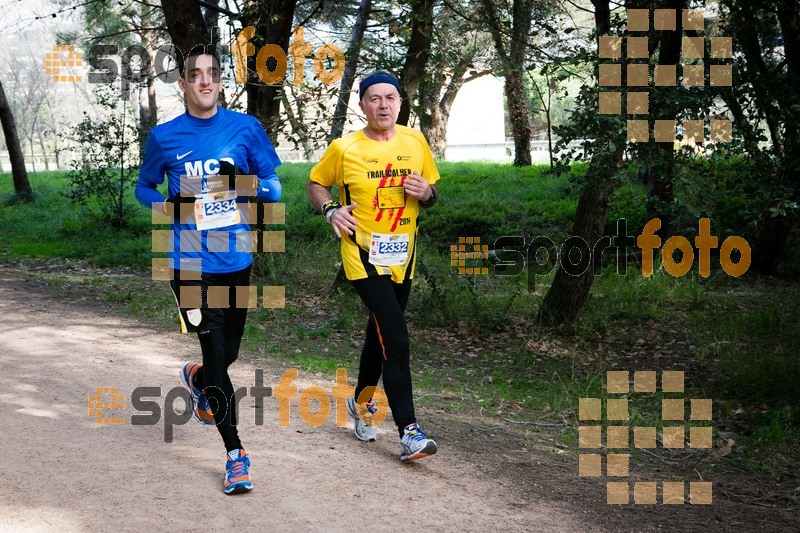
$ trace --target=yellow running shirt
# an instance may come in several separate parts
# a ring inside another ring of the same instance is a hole
[[[407,175],[415,171],[432,185],[440,178],[427,142],[421,132],[397,124],[395,137],[387,142],[369,139],[361,129],[332,142],[317,165],[311,171],[310,180],[328,188],[335,184],[339,190],[339,202],[343,205],[357,204],[352,214],[358,223],[353,237],[342,233],[341,252],[346,277],[351,280],[391,274],[393,282],[400,283],[413,277],[419,200],[406,194],[402,186]]]

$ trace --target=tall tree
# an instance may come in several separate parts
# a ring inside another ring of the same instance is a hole
[[[751,269],[759,274],[774,275],[785,254],[792,231],[796,224],[800,199],[800,136],[796,126],[800,115],[800,3],[796,0],[778,0],[762,3],[753,3],[742,0],[723,0],[723,4],[731,13],[729,28],[734,37],[734,43],[744,56],[739,83],[750,86],[752,94],[737,93],[738,100],[732,108],[740,129],[748,130],[747,115],[742,110],[752,101],[756,109],[754,120],[762,119],[766,122],[772,143],[771,156],[774,162],[774,175],[761,177],[762,187],[769,187],[771,200],[759,217],[751,243],[752,253]],[[762,149],[755,143],[750,143],[751,153],[758,153]]]
[[[289,41],[292,34],[292,26],[297,0],[271,0],[267,1],[250,1],[243,8],[243,22],[245,26],[255,26],[255,35],[252,42],[258,52],[264,45],[275,44],[285,51],[289,50]],[[248,79],[246,84],[247,100],[247,113],[258,118],[270,136],[273,142],[277,144],[279,113],[283,91],[283,84],[266,84],[259,78],[256,66],[257,54],[248,58]],[[269,58],[266,63],[268,70],[273,71],[277,68],[276,58]]]
[[[398,124],[407,125],[410,118],[412,102],[416,97],[430,57],[433,37],[433,13],[435,0],[410,0],[409,7],[411,20],[409,24],[411,34],[403,65],[399,77],[400,84],[405,92],[397,122]]]
[[[738,70],[750,86],[748,91],[740,93],[740,98],[754,101],[757,111],[757,121],[764,120],[767,125],[770,140],[775,152],[780,156],[783,152],[783,143],[780,129],[781,111],[776,101],[775,82],[780,76],[780,69],[768,63],[766,59],[770,54],[769,42],[762,42],[759,30],[766,10],[757,10],[752,2],[736,0],[725,0],[724,4],[731,12],[728,30],[733,36],[734,43],[744,56],[744,62]],[[727,105],[735,112],[745,106],[732,99]],[[740,127],[746,118],[743,112],[739,112],[737,119]]]
[[[436,29],[433,38],[425,72],[420,81],[417,102],[412,108],[419,120],[419,128],[425,136],[435,157],[444,159],[446,147],[446,136],[451,107],[464,84],[491,73],[492,51],[491,39],[481,26],[477,5],[468,3],[445,3],[434,12],[433,25]]]
[[[199,0],[161,0],[162,7],[168,31],[173,44],[184,54],[197,44],[208,44],[212,42],[211,36],[201,11]]]
[[[800,117],[800,3],[796,0],[778,0],[777,5],[777,13],[783,41],[786,68],[785,85],[779,104],[784,114],[784,152],[782,160],[782,170],[777,185],[785,191],[785,201],[796,206],[800,201],[800,136],[797,129],[797,124]],[[774,275],[777,271],[778,265],[785,255],[790,236],[795,224],[798,213],[783,214],[776,210],[769,210],[759,222],[754,236],[752,264],[755,271],[763,274]]]
[[[360,2],[345,58],[345,66],[338,94],[336,107],[334,112],[329,141],[341,137],[343,131],[352,88],[355,78],[358,59],[371,9],[372,4],[371,0],[360,0]]]
[[[302,84],[287,84],[284,88],[282,103],[283,111],[279,128],[286,140],[294,145],[295,149],[302,148],[306,160],[313,161],[316,156],[316,151],[330,144],[330,130],[328,126],[331,114],[331,106],[323,104],[332,101],[339,87],[321,82],[313,81],[307,81]]]
[[[20,54],[10,58],[9,65],[10,69],[8,83],[10,99],[9,104],[15,116],[16,128],[19,136],[27,146],[31,159],[31,165],[35,162],[36,141],[47,127],[52,118],[53,111],[49,104],[49,96],[54,90],[54,85],[44,71],[43,66],[36,54],[31,49],[27,49],[25,55]],[[42,148],[42,153],[47,169],[47,150]]]
[[[602,116],[597,114],[597,93],[591,88],[585,87],[580,97],[584,106],[575,113],[571,132],[576,137],[589,138],[594,137],[594,141],[584,148],[591,153],[591,159],[578,204],[572,229],[572,237],[560,248],[560,262],[552,284],[546,294],[540,308],[538,318],[543,324],[557,326],[574,324],[580,311],[588,299],[595,273],[594,267],[599,263],[602,249],[604,228],[608,216],[609,204],[613,187],[613,176],[621,166],[626,139],[621,120],[616,116]],[[597,49],[599,54],[599,36],[609,34],[611,27],[611,13],[609,0],[592,0],[596,27],[598,32]],[[566,143],[570,140],[568,136],[562,134],[562,142]]]
[[[121,93],[124,98],[138,98],[137,114],[138,123],[139,156],[143,156],[145,142],[153,126],[158,123],[154,60],[157,42],[166,34],[162,7],[144,2],[120,5],[110,2],[94,2],[86,5],[83,17],[85,30],[91,35],[89,53],[97,44],[116,46],[121,57]],[[167,2],[167,12],[171,5]]]
[[[452,106],[458,93],[465,83],[469,82],[491,73],[490,69],[477,70],[470,68],[469,59],[461,58],[453,69],[432,70],[424,78],[420,85],[418,114],[420,129],[426,138],[435,158],[444,159],[447,145],[447,127]]]
[[[662,225],[658,233],[663,237],[671,235],[672,207],[674,200],[673,184],[674,176],[675,151],[672,143],[647,143],[641,146],[645,154],[638,159],[647,161],[644,172],[644,180],[648,188],[647,219],[660,218]],[[673,86],[666,87],[657,87],[650,92],[649,105],[649,115],[656,120],[674,120],[679,114],[681,101],[675,95],[686,89]],[[682,49],[683,35],[691,35],[697,32],[684,32],[682,26],[682,16],[677,16],[675,31],[657,31],[657,45],[658,49],[657,64],[664,65],[676,65],[680,63]],[[664,0],[656,7],[673,10],[677,13],[682,13],[687,6],[687,0]]]
[[[501,62],[505,77],[505,92],[515,148],[514,166],[530,166],[532,162],[530,150],[531,146],[531,130],[526,93],[523,76],[527,59],[532,18],[535,0],[513,0],[510,19],[503,13],[494,0],[481,0],[488,29],[492,35],[497,54]]]
[[[154,9],[147,5],[143,4],[139,6],[140,26],[137,32],[140,39],[140,44],[144,50],[141,69],[143,82],[139,84],[139,104],[138,108],[139,118],[138,130],[140,150],[140,157],[144,156],[144,146],[151,130],[158,122],[158,114],[155,78],[155,68],[151,58],[155,58],[156,50],[155,45],[158,33],[153,27],[155,19]]]
[[[3,86],[0,80],[0,122],[2,125],[6,145],[8,149],[12,170],[14,189],[18,199],[25,202],[32,201],[32,190],[28,178],[23,154],[19,141],[15,120],[7,100]]]
[[[545,130],[548,144],[548,151],[550,167],[552,171],[555,166],[555,155],[553,143],[554,101],[561,91],[563,93],[563,88],[559,86],[559,82],[567,77],[567,73],[559,70],[559,66],[555,64],[555,68],[550,68],[550,64],[542,68],[540,73],[541,79],[537,79],[531,71],[528,72],[531,86],[535,93],[536,102],[532,107],[534,113],[542,113],[544,117]]]

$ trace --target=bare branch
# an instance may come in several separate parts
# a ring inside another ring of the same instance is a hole
[[[241,17],[241,15],[233,12],[221,7],[203,0],[198,0],[199,5],[213,11],[224,14],[231,18],[235,20]]]
[[[158,27],[147,28],[139,27],[135,27],[130,29],[112,33],[102,35],[91,38],[89,41],[96,41],[115,36],[132,33],[137,33],[143,31],[148,31],[167,30],[163,25]]]

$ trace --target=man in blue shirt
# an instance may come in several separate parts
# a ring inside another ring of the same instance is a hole
[[[206,46],[196,46],[185,56],[178,85],[185,94],[186,113],[153,129],[148,138],[135,192],[139,203],[172,217],[172,236],[169,255],[170,284],[179,307],[182,332],[197,332],[202,352],[202,363],[188,362],[183,365],[181,375],[192,396],[194,417],[204,424],[216,424],[227,451],[224,493],[233,494],[252,491],[248,456],[242,446],[236,427],[236,400],[227,369],[237,358],[245,323],[249,297],[248,291],[254,244],[250,225],[251,211],[244,196],[255,196],[262,201],[275,202],[281,197],[281,186],[274,169],[281,163],[261,125],[254,117],[224,109],[217,105],[221,84],[218,58]],[[168,180],[168,199],[164,198],[155,188],[165,180],[165,174]],[[252,174],[257,179],[241,177]]]

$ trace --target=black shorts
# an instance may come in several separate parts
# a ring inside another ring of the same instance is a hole
[[[196,279],[198,274],[193,271],[189,279],[182,279],[180,270],[175,271],[174,279],[169,282],[178,307],[181,323],[181,329],[183,333],[224,329],[229,333],[243,334],[249,299],[247,289],[250,284],[251,265],[239,271],[228,273],[200,273],[200,279]]]

